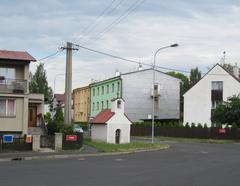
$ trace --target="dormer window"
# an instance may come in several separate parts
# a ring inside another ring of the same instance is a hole
[[[121,107],[121,100],[118,100],[117,103],[117,108],[120,109]]]

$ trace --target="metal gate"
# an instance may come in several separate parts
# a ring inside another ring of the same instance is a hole
[[[50,148],[54,149],[55,143],[55,136],[53,135],[41,135],[40,138],[40,147],[43,148]]]

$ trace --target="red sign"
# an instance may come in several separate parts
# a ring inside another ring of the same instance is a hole
[[[66,135],[66,141],[77,141],[77,135]]]
[[[226,132],[227,131],[223,128],[219,129],[219,131],[220,134],[225,134]]]

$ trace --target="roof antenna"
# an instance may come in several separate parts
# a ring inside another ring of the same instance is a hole
[[[223,57],[221,59],[222,65],[224,65],[226,61],[226,51],[223,52]]]

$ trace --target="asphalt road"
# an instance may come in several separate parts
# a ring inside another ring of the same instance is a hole
[[[240,186],[240,144],[228,144],[224,145],[216,144],[180,143],[172,143],[170,149],[166,150],[152,152],[138,153],[128,155],[112,156],[96,157],[77,159],[77,158],[57,160],[45,160],[10,162],[4,162],[0,163],[0,186],[74,186],[78,185],[85,186],[161,186],[236,186]]]

